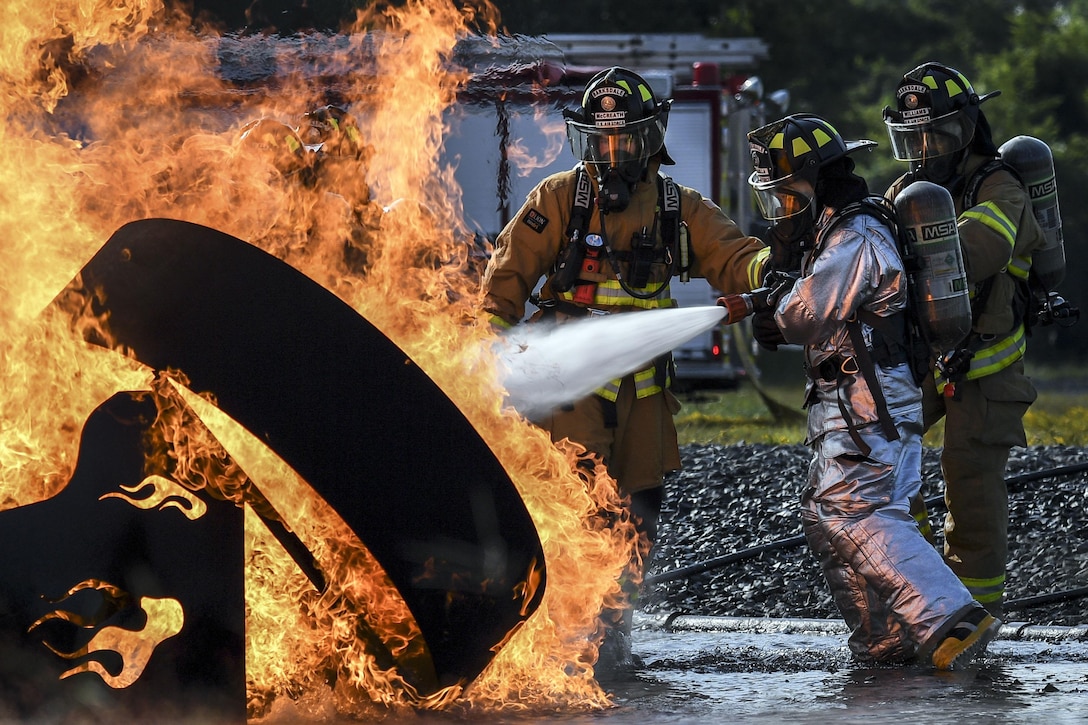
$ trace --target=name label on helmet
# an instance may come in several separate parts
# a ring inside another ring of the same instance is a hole
[[[902,121],[907,124],[915,124],[924,122],[930,119],[931,109],[926,107],[909,110],[905,110],[901,112]]]
[[[771,180],[771,167],[769,150],[763,145],[751,139],[749,145],[752,165],[757,181],[762,183]]]
[[[614,111],[610,112],[598,112],[594,113],[594,122],[597,127],[620,127],[624,125],[626,117],[626,112],[622,111]]]
[[[590,98],[596,98],[602,95],[610,95],[625,96],[627,95],[627,91],[621,87],[617,86],[604,86],[595,89],[590,92]]]
[[[920,84],[905,84],[898,89],[898,96],[902,96],[908,93],[927,94],[931,91],[927,86]]]

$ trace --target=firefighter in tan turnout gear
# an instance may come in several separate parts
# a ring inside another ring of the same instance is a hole
[[[996,616],[1001,616],[1006,573],[1008,504],[1004,475],[1011,447],[1027,445],[1022,419],[1037,394],[1023,367],[1026,347],[1025,308],[1031,297],[1028,286],[1033,254],[1046,243],[1023,185],[1008,168],[994,161],[999,154],[980,104],[999,92],[979,96],[960,71],[929,61],[906,73],[897,89],[895,108],[886,108],[884,114],[895,158],[910,163],[910,171],[895,182],[885,195],[891,199],[914,180],[927,180],[946,188],[953,198],[972,308],[972,331],[959,347],[939,361],[937,372],[924,383],[924,421],[927,429],[943,417],[945,421],[942,464],[948,513],[944,525],[944,557],[977,600]],[[913,508],[923,528],[928,528],[928,516],[921,496]]]
[[[760,239],[745,235],[716,204],[695,190],[677,185],[660,171],[660,165],[674,163],[665,148],[664,139],[671,99],[659,100],[645,80],[630,70],[614,67],[598,73],[587,83],[579,109],[565,112],[568,137],[578,163],[573,169],[552,175],[537,185],[499,236],[483,278],[487,309],[496,325],[509,328],[523,318],[528,300],[539,308],[533,318],[562,321],[592,314],[627,314],[649,309],[674,307],[669,284],[675,276],[705,277],[722,292],[745,292],[758,285],[766,252]],[[624,494],[629,494],[636,524],[652,545],[662,501],[662,475],[681,466],[673,416],[681,406],[670,391],[672,360],[670,354],[647,362],[642,368],[535,422],[548,430],[554,442],[569,438],[600,458]],[[547,275],[538,297],[529,298],[540,277]]]
[[[853,172],[852,152],[876,145],[870,141],[845,142],[829,122],[812,114],[795,114],[748,133],[754,167],[750,182],[764,216],[773,224],[767,235],[771,250],[768,309],[757,312],[759,343],[772,349],[784,341],[805,346],[807,442],[813,452],[802,497],[802,522],[806,540],[817,557],[836,604],[850,629],[849,648],[861,660],[888,662],[922,661],[947,670],[980,652],[1001,626],[978,604],[919,531],[910,513],[910,500],[921,489],[921,397],[906,330],[909,299],[906,271],[898,248],[895,220],[879,197],[870,196],[865,180]]]

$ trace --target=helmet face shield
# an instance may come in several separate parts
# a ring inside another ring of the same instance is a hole
[[[628,163],[635,162],[640,169],[647,160],[663,148],[665,127],[657,116],[640,121],[612,128],[582,124],[571,120],[567,120],[567,135],[575,157],[595,166],[600,171],[610,167],[622,169]]]
[[[901,161],[923,161],[955,153],[965,148],[971,143],[975,129],[975,120],[967,114],[957,110],[935,119],[922,123],[896,122],[895,117],[899,115],[886,108],[885,121],[889,135],[894,158]]]
[[[764,218],[771,222],[789,218],[805,212],[811,207],[814,193],[811,185],[794,175],[771,181],[759,181],[758,172],[753,172],[748,181],[754,192],[754,196]],[[810,191],[806,194],[802,189]]]
[[[860,149],[869,149],[877,144],[868,140],[844,141],[838,131],[829,122],[813,114],[802,113],[792,115],[750,131],[747,135],[753,170],[748,182],[754,191],[764,215],[768,220],[787,218],[807,209],[813,203],[814,189],[822,168]]]
[[[645,175],[651,157],[659,155],[662,164],[674,163],[664,149],[664,138],[671,98],[660,102],[645,79],[629,70],[615,66],[595,75],[585,87],[579,110],[564,110],[567,134],[573,154],[602,179],[612,168],[629,183],[636,183]]]

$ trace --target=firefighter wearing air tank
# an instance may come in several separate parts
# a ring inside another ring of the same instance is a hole
[[[947,670],[978,653],[1001,625],[978,604],[919,531],[910,513],[910,501],[921,488],[922,413],[919,371],[914,361],[906,266],[899,245],[895,213],[881,197],[870,195],[866,181],[854,172],[853,152],[877,145],[869,140],[845,142],[829,122],[813,114],[795,114],[748,133],[754,169],[749,181],[764,216],[771,222],[768,308],[756,312],[752,322],[760,344],[773,350],[783,342],[803,345],[807,380],[805,399],[808,417],[806,443],[813,451],[801,500],[801,518],[807,543],[818,559],[835,602],[851,632],[847,645],[862,661],[901,662],[916,660]]]
[[[529,194],[522,207],[501,232],[483,278],[487,309],[496,325],[507,328],[521,320],[538,279],[548,276],[538,296],[531,300],[539,309],[534,318],[563,320],[594,314],[628,313],[675,306],[669,291],[674,278],[705,277],[722,292],[744,292],[758,284],[766,251],[761,240],[744,234],[715,203],[694,190],[677,184],[660,172],[660,165],[674,163],[663,144],[671,99],[659,100],[645,79],[630,70],[614,67],[598,73],[586,84],[579,109],[565,111],[567,134],[578,165],[543,180]],[[639,371],[609,383],[591,395],[536,421],[549,430],[553,440],[571,439],[599,456],[624,493],[631,494],[632,510],[652,543],[661,504],[662,475],[681,466],[673,416],[681,406],[670,391],[672,356],[646,361]]]
[[[896,105],[885,109],[884,116],[895,158],[910,163],[910,170],[892,184],[885,197],[894,199],[911,183],[922,179],[947,189],[953,198],[972,314],[969,334],[934,359],[935,372],[924,381],[924,421],[927,429],[944,417],[944,446],[941,458],[948,511],[944,528],[944,558],[976,598],[995,616],[1001,616],[1006,573],[1008,505],[1004,474],[1011,447],[1027,445],[1022,419],[1037,394],[1025,373],[1023,360],[1027,344],[1026,313],[1033,293],[1046,298],[1064,272],[1064,252],[1053,242],[1049,244],[1033,213],[1032,203],[1017,174],[1002,162],[980,105],[998,91],[979,96],[960,71],[929,61],[906,73],[896,91]],[[928,515],[919,496],[914,509],[923,530],[928,529]]]

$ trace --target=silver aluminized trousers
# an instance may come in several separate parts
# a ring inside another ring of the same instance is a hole
[[[872,451],[863,455],[847,431],[831,429],[810,444],[813,451],[806,488],[802,495],[803,530],[810,548],[818,558],[836,604],[851,632],[848,646],[858,658],[889,662],[908,660],[932,649],[963,610],[973,605],[970,594],[944,562],[938,551],[923,537],[910,513],[910,499],[920,491],[922,417],[919,406],[894,417],[900,440],[886,441],[877,423],[864,426],[857,431]]]
[[[861,372],[849,325],[858,323],[867,348],[872,346],[873,331],[865,322],[852,323],[861,308],[883,318],[901,312],[907,304],[906,274],[891,231],[878,217],[856,213],[833,225],[834,209],[827,208],[818,219],[816,249],[806,260],[804,274],[778,302],[775,318],[787,342],[804,345],[809,378],[806,396],[808,427],[806,441],[813,451],[807,484],[802,497],[802,521],[808,544],[818,558],[837,606],[850,629],[849,647],[860,658],[881,661],[900,661],[927,654],[973,603],[970,593],[923,536],[910,512],[910,500],[921,487],[922,394],[907,364],[874,365],[873,373],[900,438],[889,442],[881,429],[879,404]],[[853,440],[851,428],[862,441]]]

